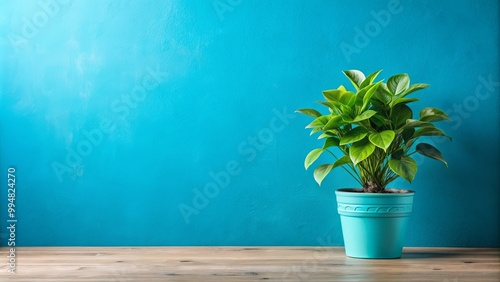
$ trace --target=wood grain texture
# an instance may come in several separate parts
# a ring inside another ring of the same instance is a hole
[[[114,247],[25,247],[17,249],[17,274],[13,275],[8,272],[7,259],[8,249],[2,248],[3,261],[0,268],[0,281],[59,282],[88,281],[278,281],[437,281],[443,282],[482,281],[500,281],[500,249],[442,248],[405,248],[402,259],[378,260],[352,259],[345,256],[343,248],[331,247],[140,247],[136,248]]]

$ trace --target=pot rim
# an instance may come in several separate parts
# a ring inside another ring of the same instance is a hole
[[[400,195],[408,195],[413,194],[416,192],[413,190],[405,189],[387,188],[384,190],[388,190],[392,192],[388,193],[365,193],[363,189],[364,188],[340,188],[335,191],[337,193],[343,193],[350,194],[355,195],[353,194],[362,195],[379,196]]]

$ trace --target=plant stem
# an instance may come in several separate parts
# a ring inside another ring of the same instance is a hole
[[[354,173],[354,174],[346,168],[344,166],[340,166],[350,175],[361,185],[363,185],[361,181],[361,177],[358,175],[358,171],[356,171],[356,170],[352,164],[349,164],[349,166]],[[327,149],[326,151],[327,151],[334,156],[337,161],[339,159],[334,153]]]

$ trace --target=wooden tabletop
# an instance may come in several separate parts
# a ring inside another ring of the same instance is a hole
[[[458,248],[405,248],[402,259],[369,260],[349,258],[345,256],[343,248],[333,247],[136,247],[25,247],[16,249],[16,274],[9,273],[9,249],[1,248],[0,281],[55,282],[64,281],[194,281],[385,281],[436,281],[445,282],[482,281],[500,281],[500,249]]]

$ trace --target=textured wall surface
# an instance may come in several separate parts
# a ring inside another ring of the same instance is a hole
[[[0,218],[2,246],[7,244],[7,168],[16,167],[16,244],[25,246],[76,245],[343,245],[334,189],[357,185],[341,169],[332,174],[318,188],[310,172],[303,169],[303,159],[308,151],[321,145],[303,128],[311,120],[292,111],[301,107],[315,107],[314,101],[322,99],[321,91],[349,83],[340,71],[357,68],[367,73],[383,68],[381,79],[406,71],[414,82],[430,83],[430,88],[418,93],[422,101],[413,107],[435,106],[444,109],[454,120],[439,125],[453,137],[453,143],[431,138],[449,161],[449,168],[434,160],[419,158],[420,167],[415,182],[396,181],[393,186],[417,190],[407,241],[407,246],[500,246],[499,211],[499,1],[414,1],[407,0],[353,1],[251,1],[247,0],[165,1],[128,1],[26,0],[0,1]]]

